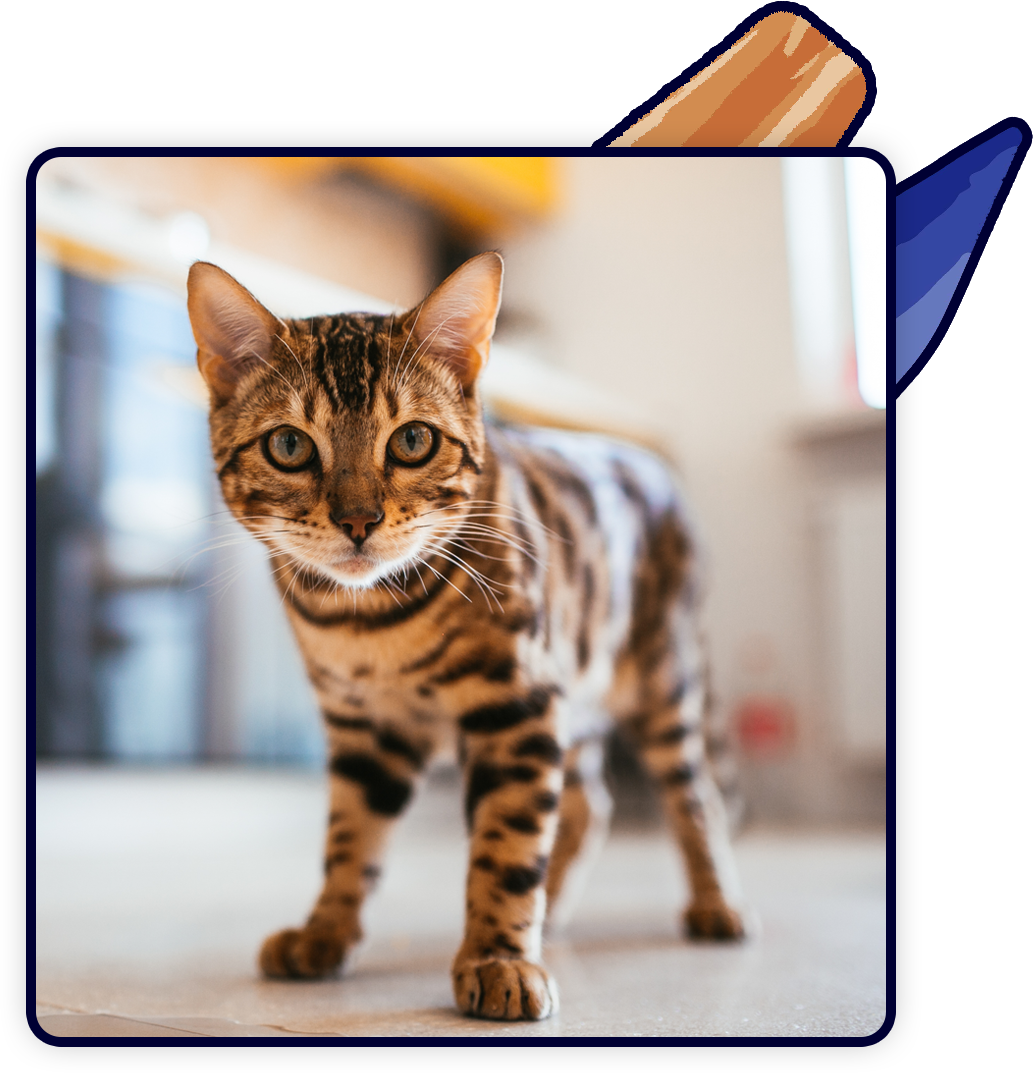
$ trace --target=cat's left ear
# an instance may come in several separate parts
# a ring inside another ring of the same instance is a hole
[[[255,363],[268,360],[276,333],[283,328],[280,321],[227,272],[208,262],[196,262],[191,267],[188,277],[188,311],[198,351],[198,366],[216,402],[223,403],[232,396],[240,379]]]
[[[466,262],[433,291],[423,302],[409,313],[406,319],[412,326],[412,338],[425,354],[440,361],[453,371],[466,391],[471,390],[487,360],[501,300],[503,262],[500,255],[492,251],[481,254]]]

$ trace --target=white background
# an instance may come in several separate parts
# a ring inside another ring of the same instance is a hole
[[[965,340],[961,497],[933,497],[930,506],[930,665],[932,1070],[990,1068],[1020,1054],[1020,1031],[1030,1009],[1031,917],[1029,772],[1033,754],[1029,681],[1031,604],[1028,403],[1032,386],[1030,348],[1025,340]],[[507,4],[446,0],[431,4],[400,0],[369,5],[300,0],[290,5],[214,0],[141,4],[127,0],[54,0],[41,4],[18,4],[5,13],[7,53],[0,76],[0,108],[4,113],[589,112],[591,108],[591,6],[587,0],[528,0]],[[880,86],[875,113],[1022,113],[1030,94],[1028,6],[1015,1],[983,6],[948,1],[868,0],[865,47]],[[925,711],[902,712],[901,734],[924,735]],[[900,772],[901,809],[921,809],[904,770]],[[902,937],[925,926],[925,921],[899,919]],[[907,972],[899,980],[905,991],[918,982]],[[992,14],[993,23],[977,24],[980,10]]]
[[[1025,1035],[1033,993],[1029,972],[1033,943],[1029,900],[1033,877],[1030,849],[1030,762],[1033,757],[1033,713],[1029,685],[1033,632],[1030,627],[1033,600],[1030,420],[1033,357],[1028,339],[962,339],[961,496],[932,496],[929,503],[930,983],[931,1071],[1014,1068],[1030,1060]],[[957,3],[868,3],[865,49],[879,83],[876,113],[1023,113],[1030,98],[1029,7],[1014,2],[986,8]],[[922,732],[926,712],[899,710],[898,735],[912,744]],[[906,770],[899,770],[900,810],[920,809]],[[919,983],[902,958],[900,1017],[907,1031],[907,987]],[[897,923],[905,953],[910,932],[925,924],[900,914]],[[993,11],[994,25],[978,26],[974,12]],[[905,861],[919,848],[900,846],[899,858]],[[1024,309],[1031,315],[1028,268]]]

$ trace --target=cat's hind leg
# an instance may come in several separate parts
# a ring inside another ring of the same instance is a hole
[[[737,940],[746,934],[738,904],[739,894],[723,799],[711,772],[706,745],[706,721],[709,698],[706,682],[706,659],[696,625],[692,546],[682,522],[671,514],[654,523],[635,583],[632,623],[627,644],[617,661],[610,709],[636,746],[642,761],[660,789],[666,815],[680,845],[691,889],[691,899],[683,920],[688,937]]]
[[[602,779],[603,757],[602,741],[590,740],[567,749],[564,759],[564,782],[560,802],[557,835],[550,859],[546,882],[547,924],[551,927],[561,927],[568,921],[587,872],[607,835],[612,807],[612,800]]]
[[[703,734],[692,701],[661,705],[634,718],[630,727],[643,762],[659,787],[666,815],[682,851],[691,890],[691,901],[684,915],[684,928],[688,938],[734,940],[745,937],[744,921],[736,904],[740,898],[723,799],[710,771],[705,752]]]
[[[370,720],[350,719],[351,726],[334,725],[327,716],[330,727],[330,811],[324,862],[325,885],[304,927],[281,930],[268,938],[260,949],[259,966],[267,976],[278,978],[319,978],[337,971],[351,947],[361,939],[360,912],[362,903],[380,875],[382,855],[388,835],[413,794],[414,781],[430,749],[429,744],[417,742],[392,729],[374,727]]]

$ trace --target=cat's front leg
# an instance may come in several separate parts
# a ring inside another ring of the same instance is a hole
[[[351,727],[336,726],[330,721],[330,812],[324,861],[325,882],[320,895],[304,927],[285,929],[269,937],[263,945],[258,960],[264,974],[278,978],[319,978],[338,970],[347,954],[361,937],[360,914],[362,903],[380,875],[383,851],[390,831],[412,796],[415,778],[430,747],[386,728],[378,731],[369,720],[350,720]]]
[[[559,1007],[555,983],[541,961],[541,937],[546,905],[545,880],[551,848],[555,839],[562,778],[562,749],[557,739],[556,705],[546,690],[531,690],[527,696],[471,711],[460,722],[466,733],[466,811],[471,834],[464,941],[453,963],[453,987],[459,1010],[477,1017],[510,1020],[546,1018]]]

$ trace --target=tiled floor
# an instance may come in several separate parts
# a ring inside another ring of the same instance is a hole
[[[471,1037],[864,1036],[877,1031],[885,1017],[885,844],[880,832],[747,831],[736,843],[743,885],[762,922],[761,936],[741,947],[690,945],[679,939],[676,926],[685,891],[674,848],[660,831],[613,833],[597,864],[572,922],[545,950],[561,989],[561,1012],[541,1024],[499,1024],[462,1018],[452,1008],[448,967],[461,933],[464,848],[457,787],[441,780],[429,787],[398,830],[383,881],[366,914],[366,942],[340,979],[309,983],[265,981],[255,971],[254,956],[265,933],[302,920],[319,885],[325,790],[321,778],[309,774],[239,770],[46,770],[39,774],[37,797],[37,1014],[46,1032],[68,1036],[257,1036],[311,1034],[352,1037],[461,1036]]]

